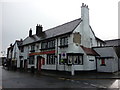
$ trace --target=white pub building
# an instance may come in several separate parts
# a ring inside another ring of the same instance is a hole
[[[105,42],[100,39],[96,37],[89,23],[89,9],[87,5],[83,3],[81,7],[81,18],[71,21],[53,28],[43,31],[43,29],[42,25],[37,25],[36,28],[36,34],[32,34],[32,29],[29,30],[29,36],[24,39],[21,46],[20,51],[21,51],[20,56],[21,57],[18,63],[21,65],[16,64],[18,65],[17,68],[30,68],[33,66],[36,70],[41,71],[41,69],[50,70],[66,71],[71,72],[72,75],[74,75],[74,72],[77,71],[88,71],[95,70],[97,69],[96,64],[97,64],[96,57],[99,57],[99,55],[95,50],[94,52],[93,47],[101,47],[105,45]]]

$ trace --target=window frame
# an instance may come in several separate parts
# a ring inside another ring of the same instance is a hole
[[[47,58],[46,63],[48,65],[55,65],[56,63],[55,62],[56,58],[55,60],[55,54],[47,54]],[[52,58],[51,59],[51,57],[52,57]]]
[[[34,55],[32,56],[30,56],[29,59],[29,64],[31,65],[35,63],[34,61],[35,57]]]
[[[68,47],[68,36],[63,36],[65,37],[61,37],[60,40],[60,46],[58,47]]]

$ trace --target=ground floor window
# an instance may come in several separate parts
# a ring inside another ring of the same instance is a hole
[[[35,57],[34,56],[30,56],[29,59],[29,64],[34,64],[34,59]]]
[[[81,65],[83,64],[83,54],[73,53],[67,53],[66,56],[67,54],[67,58],[62,58],[60,53],[59,55],[59,64],[66,64],[64,63],[68,64],[72,64]]]
[[[101,59],[101,66],[105,66],[106,64],[105,63],[105,59]]]
[[[71,55],[73,54],[69,55],[68,56],[68,64],[73,64],[82,65],[83,63],[83,55],[75,54]]]
[[[47,54],[47,62],[45,63],[50,64],[55,64],[55,54]]]

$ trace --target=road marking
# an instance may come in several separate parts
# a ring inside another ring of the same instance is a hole
[[[83,83],[86,84],[88,85],[88,83]]]
[[[101,88],[106,88],[108,87],[102,86],[98,86]]]
[[[96,85],[94,84],[89,84],[92,86],[96,87]]]
[[[80,83],[78,80],[77,83]]]
[[[71,79],[67,79],[65,80],[69,80]]]
[[[71,80],[71,82],[76,82],[73,80]]]
[[[59,78],[57,79],[65,80],[67,78]]]

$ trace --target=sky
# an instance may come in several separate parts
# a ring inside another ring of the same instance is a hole
[[[0,3],[0,51],[6,51],[10,44],[15,42],[15,40],[24,39],[28,36],[29,29],[32,28],[33,32],[34,35],[35,33],[35,29],[37,24],[41,24],[43,26],[43,30],[46,30],[65,23],[76,19],[81,18],[81,7],[82,3],[83,3],[87,4],[89,8],[89,12],[90,24],[96,36],[103,40],[107,40],[114,39],[118,38],[118,0],[1,0]]]

